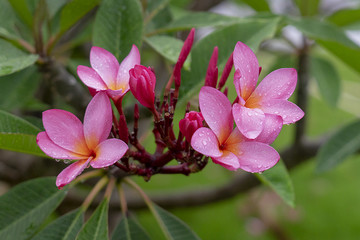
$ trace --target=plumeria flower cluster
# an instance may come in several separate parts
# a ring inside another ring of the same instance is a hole
[[[256,56],[245,44],[238,42],[225,67],[219,81],[217,64],[218,48],[215,47],[209,63],[204,86],[200,89],[199,100],[199,111],[190,111],[190,104],[188,104],[184,118],[179,121],[179,133],[175,134],[173,121],[181,83],[181,69],[192,48],[195,30],[192,29],[184,44],[169,80],[165,88],[162,101],[155,94],[156,76],[152,68],[140,65],[140,56],[138,48],[134,44],[129,54],[121,63],[109,52],[99,47],[92,47],[90,54],[91,67],[79,66],[77,72],[80,78],[88,88],[93,97],[86,110],[83,123],[71,113],[56,109],[45,111],[43,115],[44,132],[38,133],[37,142],[40,148],[49,156],[58,159],[72,160],[73,162],[58,175],[56,185],[60,188],[68,184],[88,167],[99,168],[113,167],[128,174],[141,175],[148,181],[153,174],[189,174],[202,170],[208,162],[208,158],[230,170],[242,169],[248,172],[262,172],[274,166],[280,157],[276,150],[270,146],[279,134],[283,124],[289,124],[301,119],[304,113],[294,104],[288,101],[296,86],[297,76],[295,69],[280,69],[271,73],[256,87],[260,69]],[[134,105],[132,129],[130,129],[122,108],[122,100],[129,91],[142,106],[152,112],[154,124],[152,132],[155,138],[156,150],[151,155],[138,140],[139,120],[140,116],[138,103]],[[232,104],[227,96],[228,88],[222,91],[234,65],[235,65],[234,86],[238,95]],[[171,160],[176,160],[178,165],[167,165]],[[112,107],[111,101],[113,101],[117,114]]]

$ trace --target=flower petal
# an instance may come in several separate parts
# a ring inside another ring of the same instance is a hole
[[[203,127],[196,130],[191,139],[191,145],[196,151],[201,153],[207,156],[214,157],[218,157],[222,156],[222,152],[219,148],[219,143],[217,138],[214,132],[211,130],[207,128]]]
[[[85,85],[91,88],[98,90],[103,90],[107,89],[107,86],[95,70],[89,67],[80,65],[77,69],[77,73],[79,77]]]
[[[81,155],[89,155],[89,150],[86,144],[83,131],[83,126],[80,120],[76,116],[69,112],[62,110],[56,109],[52,109],[43,112],[43,124],[47,134],[50,139],[57,145],[68,150]]]
[[[206,122],[216,135],[221,145],[229,136],[233,129],[233,118],[231,112],[231,104],[225,95],[221,92],[214,88],[210,87],[202,87],[199,96],[199,103],[202,114]]]
[[[272,99],[274,100],[266,100],[268,101],[262,103],[261,106],[262,110],[266,113],[277,115],[281,116],[283,120],[283,124],[288,124],[293,123],[299,120],[304,116],[304,112],[295,104],[286,100],[276,99]]]
[[[264,101],[267,99],[282,99],[287,100],[291,96],[295,89],[297,82],[297,71],[293,68],[281,68],[283,69],[278,69],[272,72],[265,77],[260,83],[255,90],[253,94],[256,96],[261,96]]]
[[[56,182],[56,186],[60,189],[64,186],[68,184],[73,180],[79,175],[80,175],[83,171],[88,165],[92,158],[91,157],[88,159],[80,160],[74,163],[73,163],[64,169],[57,177]]]
[[[241,150],[241,155],[235,154],[238,156],[240,163],[240,168],[248,172],[261,172],[266,170],[274,166],[279,160],[280,156],[276,150],[270,146],[266,144],[258,142],[245,142],[239,145],[239,153]]]
[[[53,158],[58,159],[83,159],[88,157],[86,156],[77,154],[73,152],[67,150],[57,145],[50,139],[46,133],[47,132],[40,132],[37,136],[36,140],[38,145],[43,152],[47,155]]]
[[[119,67],[119,64],[115,56],[106,50],[102,48],[93,46],[91,49],[90,54],[90,62],[93,69],[99,74],[102,79],[106,84],[108,88],[115,89],[116,85],[116,80]]]
[[[255,138],[262,132],[263,128],[263,124],[265,117],[265,115],[261,109],[255,108],[253,109],[242,106],[238,104],[234,104],[233,107],[233,116],[236,124],[242,134],[246,137],[250,139],[254,139]]]
[[[124,93],[122,89],[118,90],[107,89],[106,92],[109,97],[110,98],[115,102],[117,101],[129,91],[129,89],[125,90],[127,91],[125,92]]]
[[[138,48],[134,44],[129,54],[124,58],[119,67],[117,77],[117,89],[122,89],[124,92],[129,90],[129,78],[130,78],[129,74],[129,70],[135,66],[140,64],[140,54]]]
[[[240,82],[241,96],[245,101],[249,97],[254,90],[256,86],[259,74],[259,64],[255,54],[248,46],[241,42],[238,42],[235,47],[233,54],[233,59],[236,72],[237,70],[241,71],[238,73],[240,77],[239,80]]]
[[[87,107],[84,118],[84,133],[87,145],[89,149],[94,150],[98,144],[107,139],[110,133],[112,125],[112,110],[110,100],[105,92],[100,92],[96,94]]]
[[[99,144],[97,148],[95,149],[96,157],[96,158],[91,161],[90,164],[93,168],[100,168],[107,167],[114,164],[116,162],[121,159],[128,149],[128,145],[124,142],[122,140],[116,139],[107,139]]]
[[[258,137],[254,139],[254,141],[269,144],[273,143],[279,134],[281,130],[283,125],[283,121],[281,117],[277,115],[269,114],[265,114],[265,120],[263,126],[263,130],[259,135]]]
[[[228,169],[229,170],[234,171],[241,167],[240,166],[239,159],[232,153],[228,151],[224,151],[224,154],[220,157],[215,158],[215,157],[212,158],[213,162],[222,166]]]

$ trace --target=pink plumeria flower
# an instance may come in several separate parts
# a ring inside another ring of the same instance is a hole
[[[43,123],[45,130],[37,135],[37,143],[43,152],[56,159],[66,159],[77,160],[62,171],[58,176],[56,182],[57,187],[60,188],[66,185],[76,178],[89,164],[94,168],[103,168],[112,165],[122,157],[129,148],[122,140],[116,139],[107,139],[111,130],[112,124],[112,111],[109,99],[105,92],[99,92],[94,97],[89,104],[86,110],[83,124],[76,116],[69,112],[62,110],[54,109],[43,112]]]
[[[264,143],[250,140],[243,136],[237,128],[233,129],[233,120],[231,104],[225,95],[218,90],[210,87],[202,87],[199,96],[199,103],[202,114],[209,128],[201,127],[193,135],[191,141],[191,146],[197,151],[212,158],[213,162],[221,165],[230,170],[236,170],[239,168],[249,172],[262,172],[272,167],[278,162],[280,157],[276,150]],[[274,137],[266,132],[261,137],[266,140]]]
[[[98,47],[92,47],[90,53],[90,63],[92,68],[85,66],[80,65],[77,69],[77,73],[79,77],[83,82],[87,86],[91,89],[94,89],[98,91],[105,90],[110,98],[112,98],[115,102],[125,95],[129,90],[129,70],[135,66],[135,65],[140,64],[140,54],[138,49],[134,44],[131,50],[127,57],[126,56],[119,66],[118,61],[113,54],[102,48]]]
[[[262,131],[276,131],[284,124],[288,124],[296,122],[304,116],[304,112],[295,104],[287,100],[295,90],[297,79],[297,73],[295,69],[291,68],[284,68],[273,71],[264,78],[256,88],[259,75],[259,63],[253,51],[244,43],[238,42],[235,47],[233,54],[233,58],[235,69],[234,83],[239,98],[239,102],[233,105],[233,115],[238,128],[242,134],[251,139],[257,138]],[[281,116],[282,122],[281,124],[278,119],[270,115]],[[264,129],[266,120],[270,129]],[[272,118],[273,120],[266,118]]]

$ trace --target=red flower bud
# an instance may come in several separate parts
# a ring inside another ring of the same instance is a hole
[[[155,89],[156,79],[155,75],[150,67],[148,68],[144,66],[140,65],[137,65],[129,71],[130,77],[129,86],[130,84],[130,89],[135,98],[144,106],[148,108],[152,109],[154,108],[155,94]]]
[[[217,84],[218,76],[217,59],[218,61],[218,47],[215,47],[212,54],[211,58],[209,62],[205,80],[205,82],[204,86],[209,86],[215,88]]]
[[[191,112],[186,113],[185,118],[180,120],[179,124],[179,128],[181,132],[189,143],[191,142],[191,138],[195,131],[199,128],[203,126],[203,121],[204,119],[201,113],[200,112],[190,111]]]

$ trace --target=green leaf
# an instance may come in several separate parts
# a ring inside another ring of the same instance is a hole
[[[218,46],[219,50],[218,59],[219,67],[226,61],[233,51],[235,46],[238,41],[242,41],[255,51],[262,41],[273,36],[275,34],[279,18],[270,18],[268,19],[250,19],[245,23],[240,23],[229,26],[213,32],[196,43],[191,53],[192,54],[191,65],[191,72],[183,71],[180,90],[180,99],[193,94],[193,92],[198,90],[198,86],[200,86],[205,77],[208,64],[214,47]]]
[[[18,15],[23,21],[27,26],[31,28],[33,24],[33,17],[26,0],[10,0],[9,2],[12,6],[15,11]]]
[[[360,121],[356,121],[344,127],[335,133],[320,149],[317,158],[317,162],[316,171],[320,173],[320,172],[324,172],[329,170],[333,168],[345,160],[346,158],[360,149]]]
[[[295,2],[299,9],[302,16],[312,16],[317,14],[318,13],[318,9],[320,0],[296,0],[293,2]]]
[[[154,204],[152,204],[153,209],[155,212],[155,216],[159,222],[163,231],[165,235],[168,240],[200,240],[200,238],[181,220],[172,214],[168,212],[160,207]]]
[[[145,42],[149,45],[156,51],[172,63],[176,63],[183,45],[183,41],[180,40],[169,36],[152,36],[154,37],[145,38]],[[189,71],[190,66],[191,56],[190,54],[184,64],[184,68]]]
[[[333,41],[328,41],[318,40],[317,43],[324,48],[336,56],[346,64],[353,69],[359,73],[360,73],[360,60],[359,62],[360,56],[360,47],[357,46],[353,47],[349,47]]]
[[[71,27],[86,14],[97,5],[99,4],[100,0],[73,0],[71,1],[65,5],[61,12],[60,21],[60,34],[64,33],[66,31]]]
[[[252,8],[256,11],[261,12],[270,12],[270,9],[266,0],[255,0],[257,1],[251,0],[237,0],[237,2],[242,2],[246,4]]]
[[[76,238],[76,240],[104,240],[108,239],[108,199],[104,199],[94,212],[92,216],[90,218],[82,228]]]
[[[320,58],[313,57],[311,60],[311,71],[317,82],[320,92],[324,99],[328,104],[332,106],[336,106],[336,104],[339,98],[340,92],[340,77],[335,67],[332,63],[324,59]]]
[[[32,66],[19,72],[14,73],[6,76],[0,77],[0,107],[1,109],[10,111],[18,108],[22,108],[26,106],[28,102],[32,99],[38,87],[40,76],[35,66]]]
[[[92,39],[94,45],[104,48],[114,54],[117,59],[122,59],[128,55],[133,44],[137,45],[137,47],[140,47],[142,38],[143,28],[143,22],[141,4],[140,6],[139,0],[103,0],[96,15],[94,26]]]
[[[36,134],[41,131],[36,127],[28,122],[16,116],[1,110],[0,111],[0,149],[10,150],[13,151],[26,153],[36,155],[43,157],[47,157],[40,149],[36,143]]]
[[[350,47],[358,47],[353,41],[348,38],[343,29],[340,28],[330,23],[322,21],[318,19],[306,18],[297,19],[293,18],[287,18],[288,23],[296,27],[300,31],[310,38],[317,40],[335,41],[336,42],[344,45]]]
[[[58,190],[55,185],[55,177],[48,177],[46,178],[39,178],[22,183],[16,186],[8,192],[0,197],[0,239],[5,240],[18,240],[27,239],[34,234],[43,221],[52,213],[65,197],[66,192],[63,190]]]
[[[51,223],[47,226],[32,239],[33,240],[72,240],[76,238],[76,236],[81,228],[83,223],[83,209],[78,209],[60,217]]]
[[[187,14],[180,18],[173,21],[163,28],[156,31],[159,32],[170,32],[195,28],[211,26],[213,27],[226,26],[236,23],[241,22],[246,22],[248,19],[242,19],[235,17],[231,17],[223,15],[213,13],[205,12],[194,12]]]
[[[295,195],[293,185],[290,177],[285,165],[284,164],[282,160],[280,160],[274,167],[270,169],[265,171],[261,174],[256,173],[255,175],[264,183],[272,188],[284,201],[286,203],[290,206],[293,207],[295,206],[294,199],[295,201]]]
[[[27,54],[18,49],[8,42],[4,40],[0,39],[0,53],[1,51],[0,60],[0,76],[7,75],[15,72],[25,68],[35,63],[38,58],[38,56],[33,54]]]
[[[338,26],[346,26],[360,21],[360,9],[346,9],[335,12],[333,15],[332,15],[327,18],[328,21],[333,23],[337,25]]]
[[[111,240],[150,240],[150,238],[143,228],[141,227],[134,217],[126,217],[122,216],[121,220],[113,232]]]

